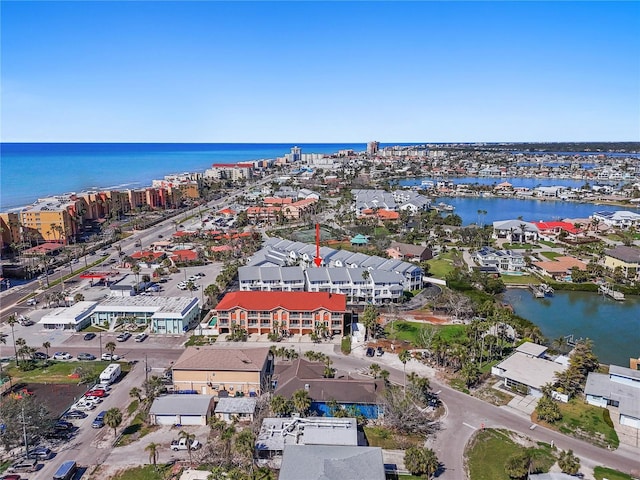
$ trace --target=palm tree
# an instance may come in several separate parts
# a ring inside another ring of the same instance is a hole
[[[406,382],[407,378],[406,373],[406,363],[411,359],[411,355],[409,351],[410,350],[404,350],[399,353],[398,358],[403,364],[404,381],[404,385],[405,395],[406,393]]]
[[[274,415],[278,417],[288,415],[291,410],[291,405],[290,401],[281,395],[274,395],[270,401],[270,406],[272,411]]]
[[[12,337],[14,345],[14,350],[16,361],[17,364],[18,362],[18,355],[15,336],[14,327],[17,322],[18,324],[18,321],[15,314],[13,314],[8,317],[7,322],[10,326],[11,327]]]
[[[300,389],[300,390],[295,391],[291,399],[293,404],[294,409],[302,416],[306,414],[309,409],[311,405],[311,400],[309,394],[307,390]]]
[[[113,357],[113,354],[116,348],[116,344],[113,342],[108,342],[105,346],[105,350],[107,350]]]
[[[50,342],[46,341],[44,343],[43,341],[42,347],[45,349],[47,357],[49,357],[49,348],[51,348],[51,346]]]
[[[142,400],[142,391],[137,387],[132,387],[129,392],[129,396],[138,400],[138,402],[141,402]]]
[[[244,460],[246,460],[250,467],[251,473],[253,470],[253,459],[255,444],[255,436],[251,430],[245,429],[237,435],[234,442],[235,446],[235,450],[240,453]]]
[[[191,449],[192,444],[195,439],[195,434],[190,433],[183,430],[179,432],[179,439],[185,439],[185,442],[187,446],[188,456],[189,454],[189,460],[190,466],[192,463],[192,447]]]
[[[145,447],[145,451],[149,452],[149,458],[150,462],[154,464],[154,469],[157,470],[158,449],[161,445],[153,442],[152,442]]]
[[[7,335],[2,333],[0,333],[0,344],[5,344],[6,346],[6,339]],[[2,363],[0,360],[0,373],[4,372],[3,371]]]
[[[114,435],[115,437],[117,432],[117,428],[121,425],[123,417],[122,412],[117,408],[110,408],[105,414],[104,419],[104,423],[108,426],[114,429]]]

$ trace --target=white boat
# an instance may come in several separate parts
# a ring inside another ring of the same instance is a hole
[[[442,202],[440,202],[434,207],[438,210],[441,211],[445,211],[449,212],[454,211],[455,207],[451,205],[446,204]]]

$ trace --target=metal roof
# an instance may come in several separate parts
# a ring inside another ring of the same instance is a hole
[[[215,397],[212,395],[170,395],[162,396],[155,399],[150,409],[149,414],[154,415],[208,415]]]
[[[323,446],[286,445],[278,480],[385,480],[385,471],[381,448],[377,447],[341,446]]]

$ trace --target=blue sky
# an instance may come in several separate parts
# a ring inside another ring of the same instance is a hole
[[[1,18],[1,141],[106,142],[362,142],[375,139],[384,142],[492,141],[639,141],[640,131],[640,2],[269,2],[52,2],[2,2]]]

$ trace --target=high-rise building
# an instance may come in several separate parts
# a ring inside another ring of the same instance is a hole
[[[369,141],[367,145],[367,154],[369,155],[373,155],[378,153],[379,149],[379,145],[380,145],[378,141]]]
[[[297,162],[301,160],[301,154],[302,156],[301,148],[297,146],[295,146],[291,148],[291,154],[290,161],[295,162]]]

